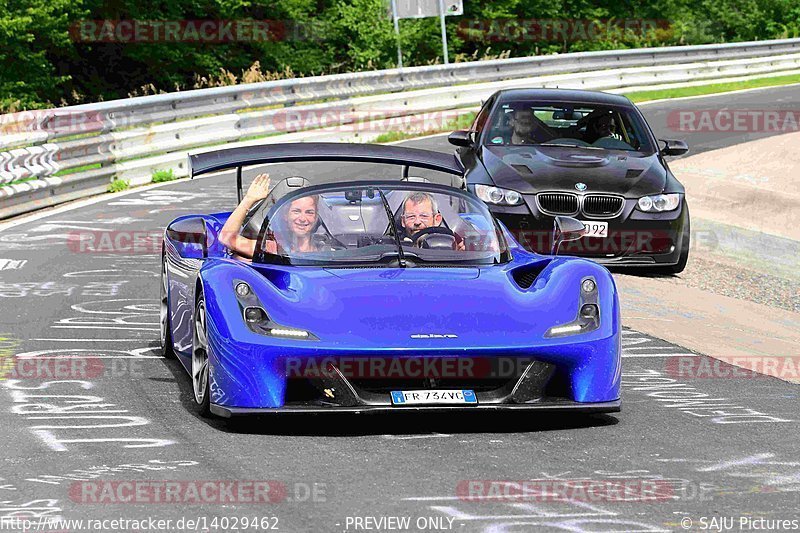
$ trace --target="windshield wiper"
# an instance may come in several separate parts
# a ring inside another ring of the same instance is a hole
[[[391,232],[396,244],[398,252],[398,260],[400,268],[406,268],[407,264],[400,239],[397,233],[396,225],[394,221],[394,216],[386,198],[382,190],[378,189],[378,192],[382,200],[389,222]]]
[[[604,148],[592,146],[575,145],[571,144],[561,143],[540,143],[539,146],[560,147],[566,147],[586,149],[593,150],[604,150]]]

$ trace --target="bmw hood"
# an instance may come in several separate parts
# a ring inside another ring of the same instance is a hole
[[[489,174],[497,186],[529,194],[547,190],[575,191],[576,183],[585,183],[587,192],[601,192],[619,194],[631,198],[663,192],[667,179],[666,171],[659,161],[657,154],[644,155],[638,152],[627,152],[616,150],[597,150],[566,147],[502,146],[483,146],[482,151],[482,160]]]
[[[381,348],[450,350],[499,346],[527,346],[555,323],[571,321],[577,312],[577,306],[566,305],[553,290],[521,290],[509,281],[509,274],[502,269],[457,268],[417,269],[310,269],[276,270],[261,269],[269,284],[258,294],[271,319],[283,325],[310,331],[322,341],[337,347]],[[546,285],[559,285],[552,280]]]

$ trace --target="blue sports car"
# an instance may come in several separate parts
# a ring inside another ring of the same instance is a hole
[[[610,412],[620,411],[621,333],[618,297],[614,281],[605,267],[581,258],[557,256],[559,243],[582,237],[585,225],[568,217],[555,218],[553,254],[541,255],[523,249],[480,199],[466,190],[462,165],[454,155],[394,146],[306,143],[224,149],[190,156],[191,177],[235,168],[241,201],[243,166],[329,162],[312,168],[351,163],[372,163],[397,169],[397,179],[360,176],[352,181],[328,183],[311,175],[286,177],[272,187],[268,195],[247,209],[238,235],[252,244],[252,257],[244,257],[222,244],[221,231],[232,212],[182,216],[167,226],[163,241],[161,288],[161,337],[164,356],[176,356],[191,376],[197,408],[202,415],[230,416],[281,412],[540,409]],[[449,185],[409,175],[411,169],[448,176]]]

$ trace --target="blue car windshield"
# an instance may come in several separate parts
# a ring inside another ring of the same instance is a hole
[[[486,205],[467,194],[447,187],[402,183],[376,186],[328,186],[290,195],[276,202],[265,218],[260,232],[254,262],[341,267],[367,263],[371,266],[413,266],[433,263],[460,266],[501,263],[507,260],[508,248]]]

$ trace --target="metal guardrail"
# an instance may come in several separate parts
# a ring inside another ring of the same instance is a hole
[[[371,121],[474,106],[498,89],[511,86],[565,87],[603,90],[785,72],[800,69],[800,39],[579,53],[474,62],[294,79],[180,92],[0,116],[0,184],[27,179],[25,183],[0,188],[0,219],[104,191],[115,176],[137,184],[147,182],[153,169],[174,168],[177,175],[185,175],[185,151],[209,144],[235,142],[248,137],[282,134],[280,141],[290,140],[293,133],[313,130],[319,116],[327,116],[327,125],[346,124],[368,115]],[[316,131],[317,140],[345,140],[341,131]],[[101,166],[56,177],[59,171]]]

